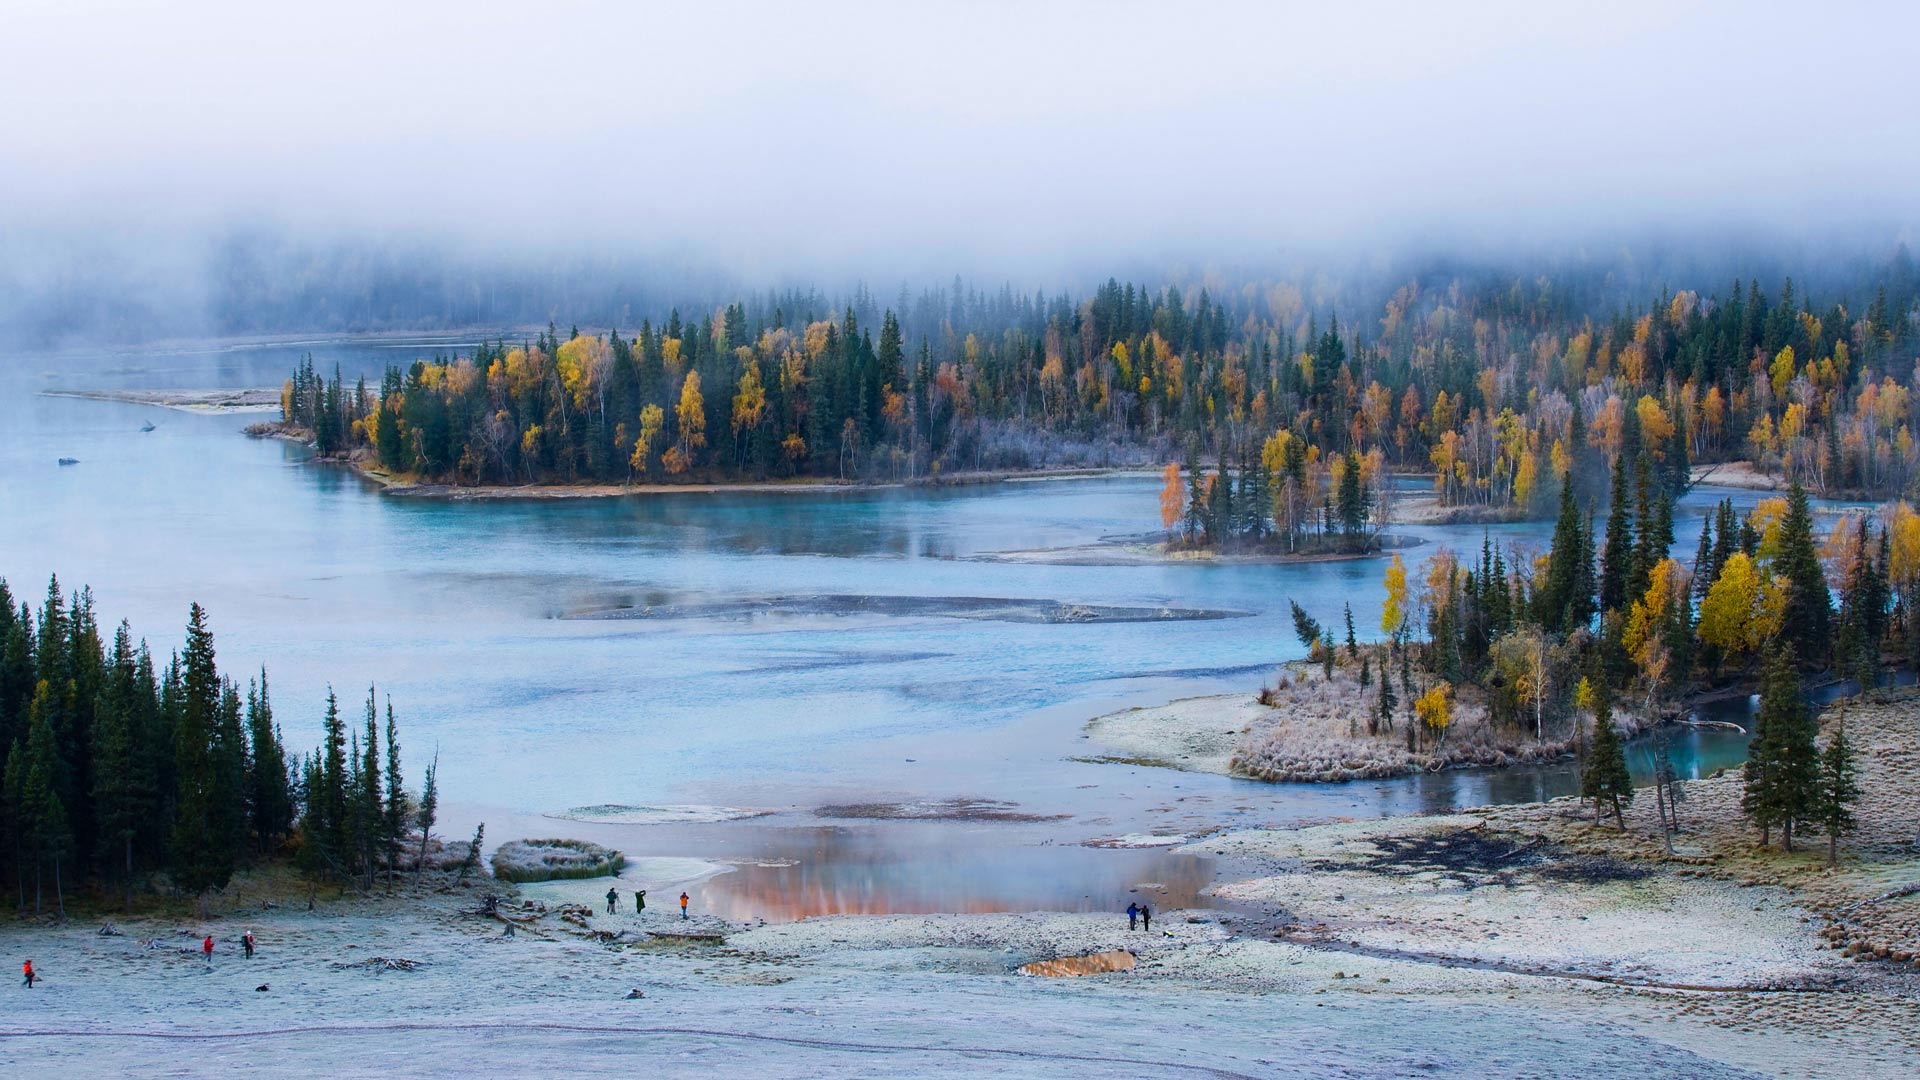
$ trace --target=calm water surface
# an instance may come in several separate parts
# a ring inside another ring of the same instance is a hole
[[[372,684],[395,702],[413,769],[437,750],[452,832],[487,819],[492,837],[558,832],[606,838],[632,853],[737,857],[745,868],[713,880],[714,906],[776,918],[836,910],[930,911],[1108,907],[1130,884],[1164,884],[1167,903],[1189,899],[1209,878],[1204,859],[1077,846],[1089,838],[1201,828],[1206,822],[1281,823],[1536,799],[1574,790],[1570,766],[1322,786],[1277,786],[1155,769],[1079,763],[1082,721],[1112,708],[1258,685],[1278,661],[1299,656],[1286,613],[1289,597],[1327,620],[1350,602],[1359,627],[1377,626],[1382,596],[1378,561],[1272,566],[1031,566],[981,556],[1143,534],[1156,525],[1158,480],[1146,476],[1016,483],[951,490],[462,503],[384,497],[343,470],[308,463],[301,448],[239,436],[250,418],[38,396],[48,387],[273,386],[303,349],[351,377],[432,348],[415,341],[165,350],[0,363],[0,576],[36,603],[52,571],[69,587],[91,584],[102,616],[127,619],[162,651],[176,644],[190,600],[209,608],[224,671],[270,668],[277,714],[295,747],[314,742],[328,682],[353,708]],[[1234,613],[1234,618],[1126,623],[985,621],[932,614],[809,614],[806,597],[1001,598]],[[821,804],[959,798],[1000,799],[1046,821],[851,823],[817,816]],[[720,804],[778,811],[755,821],[700,826],[589,826],[542,816],[592,804]],[[1680,735],[1675,756],[1697,775],[1741,760],[1744,740],[1715,731]],[[599,620],[568,617],[613,606],[697,611],[692,617]],[[1479,548],[1481,528],[1399,528],[1464,552]],[[1690,497],[1675,531],[1690,558],[1700,508],[1720,493]],[[777,613],[698,615],[698,606],[778,599]],[[1494,540],[1545,545],[1547,524],[1495,526]]]

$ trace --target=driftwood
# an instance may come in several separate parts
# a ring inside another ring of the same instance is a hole
[[[110,936],[124,936],[124,933],[112,923],[106,923],[96,931],[97,935],[105,937]]]
[[[1857,901],[1834,909],[1834,913],[1846,912],[1856,908],[1879,903],[1911,895],[1920,894],[1920,882],[1915,882],[1895,889],[1877,896]]]
[[[1747,729],[1737,724],[1728,721],[1706,720],[1699,720],[1680,718],[1673,722],[1695,729],[1709,729],[1733,731],[1742,734],[1748,734]]]
[[[365,960],[352,962],[337,962],[332,965],[335,969],[343,969],[363,968],[379,971],[394,970],[410,972],[429,965],[425,962],[399,957],[373,957]]]

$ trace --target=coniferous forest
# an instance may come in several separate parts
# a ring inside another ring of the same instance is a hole
[[[367,888],[406,858],[401,841],[432,828],[437,799],[435,769],[428,768],[418,797],[406,790],[396,717],[369,687],[363,718],[346,715],[329,691],[316,750],[289,757],[263,669],[241,683],[218,668],[208,613],[192,604],[181,646],[159,659],[124,621],[104,636],[88,589],[65,594],[56,577],[37,613],[0,583],[0,743],[6,750],[0,782],[0,868],[22,910],[61,912],[78,895],[132,906],[138,894],[158,887],[198,897],[226,887],[238,869],[288,857],[313,877]]]
[[[1606,498],[1610,468],[1630,439],[1647,448],[1659,477],[1684,482],[1692,463],[1741,464],[1823,494],[1904,495],[1920,464],[1909,403],[1920,375],[1914,368],[1916,274],[1904,250],[1848,284],[1855,293],[1810,294],[1790,278],[1659,289],[1617,304],[1610,270],[1566,270],[1562,278],[1431,273],[1365,294],[1263,281],[1155,288],[1111,280],[1087,296],[980,292],[956,282],[881,309],[864,290],[838,309],[814,289],[767,294],[688,314],[675,309],[626,329],[558,330],[389,368],[375,386],[301,366],[283,388],[283,419],[328,455],[354,455],[388,473],[453,484],[708,482],[806,477],[849,481],[931,479],[959,472],[1084,464],[1168,464],[1232,471],[1255,490],[1235,530],[1292,537],[1333,515],[1344,535],[1359,531],[1360,488],[1377,494],[1388,472],[1429,473],[1441,503],[1485,518],[1550,517],[1569,476],[1580,504]]]

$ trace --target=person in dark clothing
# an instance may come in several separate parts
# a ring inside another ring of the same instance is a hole
[[[1139,914],[1142,921],[1142,929],[1150,932],[1152,912],[1149,906],[1142,904],[1139,909]]]
[[[607,914],[615,914],[617,909],[618,892],[616,887],[611,886],[606,894],[607,906]]]
[[[1126,909],[1129,921],[1129,931],[1137,929],[1137,922],[1139,911],[1138,904],[1130,902],[1129,907]]]
[[[26,960],[23,966],[24,984],[25,988],[31,989],[37,977],[31,960]]]
[[[690,900],[689,895],[683,891],[679,898],[680,909],[683,917],[683,921],[688,919],[688,908]]]
[[[643,915],[646,905],[646,890],[637,890],[634,895],[636,915]]]
[[[250,930],[244,933],[242,940],[245,958],[249,959],[253,958],[255,951],[255,940]]]

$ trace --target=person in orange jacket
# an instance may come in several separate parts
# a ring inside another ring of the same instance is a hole
[[[679,902],[682,915],[683,921],[688,919],[688,908],[690,900],[689,895],[683,891],[679,898]]]
[[[31,989],[37,977],[31,960],[26,960],[23,965],[24,984],[25,988]]]

